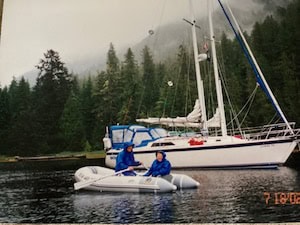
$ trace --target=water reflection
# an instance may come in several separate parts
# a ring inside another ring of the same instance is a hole
[[[120,196],[117,198],[113,199],[111,206],[112,211],[113,213],[112,218],[114,223],[137,223],[135,222],[141,221],[142,215],[148,210],[147,207],[143,201],[138,194],[127,194],[125,195]]]
[[[179,173],[185,173],[200,182],[200,189],[177,191],[176,193],[152,194],[148,193],[142,194],[103,193],[82,191],[75,192],[73,188],[73,176],[75,171],[83,165],[78,163],[64,162],[49,163],[45,162],[32,165],[24,163],[0,165],[0,223],[117,223],[203,223],[212,222],[216,223],[257,222],[300,222],[299,205],[286,204],[282,205],[275,205],[273,200],[272,204],[266,204],[263,192],[273,193],[278,192],[300,192],[300,171],[284,167],[277,170],[208,171],[201,170],[175,171]]]
[[[169,223],[173,222],[173,194],[162,194],[162,195],[146,193],[141,194],[129,193],[124,194],[100,193],[85,192],[80,194],[75,195],[73,201],[74,211],[76,218],[80,218],[84,221],[87,221],[100,223],[110,221],[114,223],[153,223],[158,222],[165,223]],[[92,216],[95,214],[101,216],[101,218]]]
[[[153,221],[155,221],[161,223],[172,223],[174,219],[174,210],[173,195],[171,194],[166,194],[164,195],[155,195],[154,194],[152,203],[153,207]]]

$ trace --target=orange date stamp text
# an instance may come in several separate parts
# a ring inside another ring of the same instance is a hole
[[[300,204],[300,192],[272,192],[274,193],[268,192],[264,192],[264,197],[266,205],[274,204],[277,205],[283,205],[290,204],[294,205],[296,204]]]

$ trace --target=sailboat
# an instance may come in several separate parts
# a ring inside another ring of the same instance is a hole
[[[205,100],[205,95],[200,70],[200,63],[209,57],[205,54],[199,54],[198,50],[196,34],[196,22],[194,16],[188,24],[191,24],[198,96],[194,109],[190,114],[185,117],[167,118],[150,118],[138,119],[137,122],[153,124],[160,124],[168,126],[199,127],[201,130],[200,134],[195,134],[183,136],[169,136],[168,132],[161,128],[149,128],[139,125],[115,125],[107,128],[107,133],[104,139],[104,145],[107,151],[105,161],[107,166],[114,167],[117,155],[122,149],[125,142],[132,141],[135,145],[134,151],[136,159],[143,162],[145,166],[150,166],[153,160],[156,151],[161,150],[166,152],[168,159],[171,163],[173,168],[276,168],[286,162],[291,153],[299,142],[300,130],[292,128],[292,123],[289,123],[265,79],[263,74],[251,51],[237,22],[228,4],[224,6],[221,0],[217,0],[252,68],[259,84],[265,92],[274,107],[284,123],[264,126],[260,132],[252,133],[248,134],[244,132],[239,135],[228,135],[226,123],[221,81],[218,72],[214,30],[213,29],[211,0],[208,0],[209,8],[209,23],[211,54],[215,79],[217,100],[218,106],[213,117],[207,120]],[[219,127],[221,135],[210,136],[208,130],[213,127]],[[193,10],[192,2],[190,1],[191,12]]]

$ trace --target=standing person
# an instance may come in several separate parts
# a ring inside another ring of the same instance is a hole
[[[116,162],[115,172],[117,172],[128,168],[129,171],[126,171],[122,173],[126,176],[134,176],[137,174],[132,170],[134,170],[133,166],[138,166],[142,164],[141,162],[137,161],[135,161],[134,156],[133,150],[134,144],[131,142],[128,142],[124,143],[124,149],[119,153],[117,157]]]
[[[163,151],[159,151],[157,152],[156,153],[156,158],[153,162],[150,169],[147,172],[144,176],[154,176],[152,177],[160,176],[164,176],[170,174],[171,168],[171,164],[166,158],[166,153]]]

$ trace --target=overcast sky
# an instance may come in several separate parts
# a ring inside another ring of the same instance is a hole
[[[25,73],[34,69],[43,55],[49,48],[59,52],[62,60],[68,66],[68,64],[81,59],[87,58],[100,53],[106,54],[110,43],[112,42],[117,50],[123,47],[130,47],[146,37],[150,29],[155,29],[157,26],[184,18],[189,18],[189,8],[187,0],[4,0],[4,6],[3,21],[0,48],[0,86],[10,85],[13,76],[18,77]],[[196,0],[194,4],[195,9],[206,9],[206,5],[203,5],[203,1]]]

